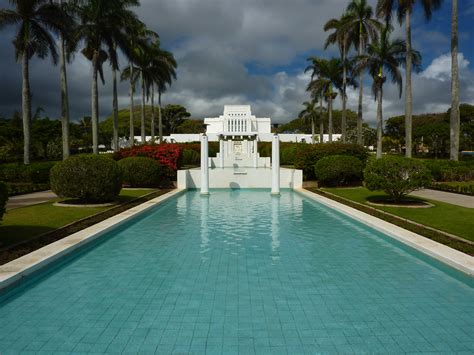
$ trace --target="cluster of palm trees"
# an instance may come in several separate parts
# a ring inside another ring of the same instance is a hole
[[[310,63],[305,72],[311,71],[311,80],[307,88],[311,95],[311,100],[304,103],[305,108],[299,116],[312,121],[313,143],[315,139],[315,122],[319,116],[321,141],[324,128],[322,119],[325,101],[327,104],[329,141],[332,141],[333,128],[332,113],[333,101],[339,94],[342,104],[341,141],[346,142],[346,125],[347,86],[358,87],[359,93],[357,131],[357,144],[363,144],[362,128],[363,116],[364,73],[368,72],[372,80],[372,90],[377,103],[377,158],[382,157],[382,138],[383,118],[382,111],[383,87],[387,77],[398,86],[400,98],[402,94],[402,78],[401,67],[405,67],[405,134],[406,156],[412,157],[412,108],[413,104],[412,83],[412,70],[419,70],[421,66],[421,54],[411,47],[411,18],[416,4],[421,5],[426,19],[431,19],[432,13],[441,6],[443,0],[378,0],[375,13],[366,0],[351,0],[342,16],[338,19],[331,19],[325,24],[324,31],[331,31],[324,46],[337,45],[341,57],[329,59],[314,57],[307,58]],[[452,90],[450,159],[457,160],[459,155],[459,105],[458,40],[458,9],[457,0],[452,0]],[[405,24],[406,34],[405,40],[391,38],[393,15],[395,14],[400,25]],[[351,57],[351,49],[356,53]],[[316,109],[319,101],[319,113]]]
[[[118,127],[118,101],[117,74],[119,70],[119,51],[128,60],[129,66],[122,71],[121,79],[130,81],[130,141],[133,145],[134,129],[134,115],[133,102],[136,85],[140,84],[142,99],[141,130],[142,142],[145,142],[145,101],[151,98],[152,110],[152,139],[155,139],[155,116],[154,101],[156,92],[159,98],[158,111],[159,141],[162,142],[161,95],[176,77],[176,61],[171,53],[161,48],[158,35],[146,27],[132,9],[140,5],[138,0],[10,0],[11,8],[0,10],[0,29],[8,25],[16,25],[17,30],[13,42],[17,60],[21,61],[23,78],[22,106],[24,141],[24,164],[30,164],[30,149],[31,97],[29,75],[29,62],[34,56],[44,58],[50,55],[55,65],[59,59],[60,69],[61,101],[61,112],[63,143],[63,158],[69,157],[69,123],[70,119],[67,74],[67,64],[78,49],[91,63],[92,74],[91,89],[91,112],[93,152],[98,155],[98,140],[99,104],[98,79],[104,82],[104,64],[108,63],[112,68],[113,91],[113,139],[112,146],[117,150],[119,146]]]

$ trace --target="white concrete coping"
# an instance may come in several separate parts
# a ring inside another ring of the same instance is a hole
[[[62,257],[71,253],[83,245],[92,242],[112,229],[117,227],[150,209],[186,191],[182,189],[176,189],[141,204],[89,227],[50,244],[1,266],[0,267],[0,291],[14,283],[48,265]]]
[[[323,196],[314,193],[304,189],[295,189],[295,191],[313,200],[338,211],[383,233],[394,239],[419,251],[474,278],[474,257],[468,255],[459,251],[437,242],[368,214]]]

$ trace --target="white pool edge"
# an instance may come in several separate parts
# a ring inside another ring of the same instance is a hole
[[[107,219],[68,236],[0,266],[0,290],[10,286],[25,277],[37,271],[62,257],[71,253],[80,247],[95,240],[109,231],[125,223],[131,219],[164,202],[186,191],[185,189],[176,189],[171,191],[118,214]]]
[[[474,257],[470,256],[459,251],[415,233],[393,224],[323,196],[304,189],[295,189],[294,191],[308,198],[338,211],[395,239],[400,242],[413,248],[447,265],[474,278]]]

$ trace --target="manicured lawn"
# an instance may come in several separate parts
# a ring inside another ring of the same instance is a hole
[[[61,199],[56,199],[48,202],[36,205],[18,208],[7,211],[0,225],[0,249],[19,242],[30,239],[39,235],[53,230],[84,218],[106,210],[112,207],[95,207],[91,208],[87,207],[82,208],[68,207],[59,207],[52,205]],[[140,189],[138,190],[122,190],[119,199],[121,203],[129,201],[155,191],[152,189]]]
[[[470,209],[432,200],[427,200],[435,206],[428,208],[413,208],[393,207],[377,206],[376,208],[410,220],[428,226],[459,236],[469,240],[474,241],[474,209]],[[372,192],[363,187],[359,188],[325,188],[324,190],[334,194],[360,203],[367,204],[366,199],[369,197],[386,195],[381,191]]]

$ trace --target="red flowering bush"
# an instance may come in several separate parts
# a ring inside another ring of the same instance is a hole
[[[176,144],[158,144],[154,145],[147,145],[135,146],[131,148],[125,148],[114,154],[114,159],[117,160],[130,157],[148,157],[156,160],[169,171],[165,174],[170,178],[175,178],[177,171],[181,164],[182,148]]]

